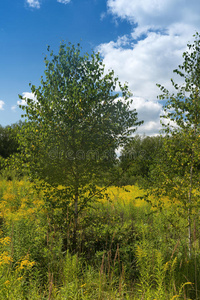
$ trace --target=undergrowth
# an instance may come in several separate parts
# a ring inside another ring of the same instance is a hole
[[[109,187],[102,199],[95,198],[92,204],[81,213],[78,224],[77,249],[75,254],[73,250],[72,237],[72,230],[73,224],[70,213],[70,204],[65,207],[61,205],[64,200],[60,195],[61,187],[57,190],[41,186],[35,190],[33,183],[25,179],[20,181],[13,179],[12,181],[0,180],[0,299],[49,299],[74,299],[104,299],[163,300],[186,299],[199,299],[199,270],[200,266],[199,255],[199,218],[195,219],[194,230],[193,256],[189,258],[187,246],[187,220],[176,213],[176,206],[163,199],[163,209],[157,208],[143,199],[144,191],[135,186],[128,186],[123,188]],[[155,200],[151,196],[151,203]]]

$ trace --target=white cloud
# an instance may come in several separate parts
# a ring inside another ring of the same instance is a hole
[[[160,103],[152,101],[146,100],[144,98],[140,97],[133,97],[133,102],[131,106],[131,108],[133,108],[137,110],[140,119],[142,118],[146,121],[151,121],[151,119],[152,119],[156,120],[160,115],[161,109],[162,111],[162,106]]]
[[[181,83],[182,79],[172,72],[183,62],[182,54],[187,48],[187,43],[193,41],[193,35],[196,31],[200,31],[200,21],[199,17],[200,5],[200,1],[193,0],[189,1],[181,0],[107,0],[108,12],[119,18],[125,19],[133,25],[132,30],[124,36],[119,36],[117,40],[107,43],[99,45],[97,49],[102,54],[106,69],[113,69],[121,82],[127,81],[131,90],[136,98],[141,100],[136,102],[140,118],[146,120],[145,124],[137,131],[146,130],[146,134],[157,132],[161,128],[159,116],[162,114],[162,107],[157,101],[157,96],[160,92],[155,83],[157,82],[171,90],[171,78],[175,79],[176,82]]]
[[[57,2],[64,4],[68,4],[71,0],[57,0]]]
[[[18,105],[24,105],[22,106],[27,105],[26,99],[33,99],[34,101],[38,101],[37,100],[34,94],[30,92],[23,92],[22,95],[23,99],[22,99],[18,101],[17,102]]]
[[[132,1],[128,0],[108,0],[107,5],[110,12],[116,16],[121,18],[126,19],[136,24],[140,27],[157,28],[164,28],[168,27],[171,23],[183,23],[195,25],[199,25],[199,20],[200,2],[195,0],[186,1],[184,0],[136,0]]]
[[[35,8],[39,9],[40,8],[40,4],[39,0],[26,0],[26,3],[30,6],[28,7]]]
[[[98,48],[104,58],[104,62],[107,69],[114,69],[116,74],[122,82],[128,81],[130,90],[131,89],[135,96],[139,96],[151,100],[156,100],[159,91],[156,85],[158,82],[170,88],[170,78],[175,76],[172,72],[182,61],[182,53],[186,50],[187,39],[186,35],[176,36],[173,33],[173,28],[171,28],[171,32],[167,35],[163,35],[159,33],[151,32],[148,33],[145,39],[138,41],[135,45],[129,40],[129,47],[123,48],[122,41],[127,43],[127,36],[125,39],[119,38],[117,42],[112,42],[105,44],[101,44]],[[191,37],[193,31],[191,29]]]
[[[29,7],[39,9],[41,6],[40,2],[42,1],[38,0],[26,0],[26,3]],[[66,4],[70,3],[71,0],[57,0],[58,3]]]
[[[4,101],[0,100],[0,110],[4,110],[3,106],[5,105]]]
[[[176,78],[176,82],[181,80],[172,72],[182,61],[182,53],[186,50],[187,38],[185,35],[177,36],[173,33],[179,31],[174,29],[179,27],[174,25],[170,29],[169,33],[165,35],[159,33],[151,32],[147,34],[145,39],[141,40],[134,44],[132,38],[121,37],[115,42],[111,41],[110,43],[100,45],[98,49],[104,57],[104,62],[107,69],[114,69],[116,74],[122,82],[127,81],[134,96],[134,103],[133,107],[137,110],[139,120],[144,120],[144,124],[138,128],[137,133],[141,134],[152,135],[157,134],[162,127],[160,123],[160,116],[162,113],[162,105],[158,103],[157,96],[160,92],[155,83],[159,83],[170,89],[171,89],[171,84],[170,77]],[[191,29],[191,35],[192,37],[193,32]]]
[[[140,134],[153,135],[158,132],[161,128],[160,120],[160,116],[162,113],[162,106],[160,103],[152,101],[145,100],[144,98],[140,97],[133,97],[133,102],[131,106],[132,109],[136,109],[136,110],[138,114],[138,119],[139,121],[143,120],[144,122],[138,129],[135,134]]]

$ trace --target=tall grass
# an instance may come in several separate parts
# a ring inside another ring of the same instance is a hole
[[[159,300],[186,299],[198,299],[200,293],[198,289],[200,263],[199,256],[199,219],[195,219],[194,230],[194,255],[189,259],[187,255],[187,221],[176,212],[176,205],[163,198],[162,210],[157,204],[155,199],[151,196],[150,202],[156,204],[152,206],[142,198],[145,192],[136,186],[128,186],[123,188],[109,187],[102,199],[95,199],[92,205],[83,211],[78,224],[78,252],[74,254],[71,250],[72,228],[73,224],[70,220],[70,204],[63,205],[63,199],[59,198],[59,193],[45,187],[34,188],[33,184],[24,179],[20,181],[14,180],[10,181],[0,180],[0,299],[120,299],[155,299]]]

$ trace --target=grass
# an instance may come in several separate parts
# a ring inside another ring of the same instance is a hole
[[[109,187],[101,199],[96,199],[80,216],[78,226],[78,252],[74,254],[71,247],[72,231],[73,223],[59,204],[59,195],[50,191],[48,199],[42,189],[35,190],[32,183],[27,180],[18,181],[16,180],[10,181],[0,180],[0,299],[59,299],[130,299],[134,300],[143,299],[150,300],[197,299],[200,264],[198,257],[200,250],[198,246],[199,236],[199,218],[195,220],[194,254],[190,260],[187,254],[187,221],[177,213],[176,202],[172,202],[165,198],[159,200],[159,204],[162,200],[162,210],[158,207],[156,198],[150,195],[150,203],[144,200],[145,191],[136,186],[116,187]]]

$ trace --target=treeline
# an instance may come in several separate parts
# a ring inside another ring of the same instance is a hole
[[[143,188],[147,188],[155,183],[155,171],[159,164],[162,165],[166,164],[166,156],[168,151],[164,145],[164,141],[167,142],[167,140],[174,144],[174,152],[178,151],[185,146],[184,135],[177,141],[177,137],[165,137],[162,135],[153,136],[137,135],[137,133],[134,137],[130,137],[121,151],[115,162],[113,173],[108,176],[105,172],[105,178],[102,177],[99,181],[99,185],[108,184],[121,186],[130,185],[137,185]],[[24,122],[20,122],[10,126],[0,127],[1,135],[0,153],[1,169],[2,170],[9,166],[9,160],[12,161],[16,154],[20,154],[18,136],[20,133],[20,129]],[[22,176],[21,169],[18,175]],[[200,164],[197,164],[199,169],[200,168]],[[14,176],[18,176],[16,172]]]
[[[153,174],[154,174],[154,170],[159,163],[164,165],[165,158],[164,154],[166,150],[164,148],[164,139],[163,135],[152,136],[136,135],[133,137],[129,138],[124,147],[121,151],[119,156],[116,158],[113,173],[109,175],[105,173],[105,178],[102,172],[102,177],[99,181],[99,184],[103,186],[104,184],[121,186],[130,185],[137,185],[143,188],[147,188],[151,184],[154,179]],[[16,154],[20,154],[18,136],[20,133],[20,129],[24,122],[20,122],[10,126],[0,127],[1,135],[0,134],[1,139],[0,150],[1,171],[2,171],[9,167],[9,162],[14,159]],[[24,176],[21,169],[19,173],[12,172],[7,176]],[[180,146],[180,142],[177,146],[177,151]]]
[[[19,125],[17,122],[16,124],[12,124],[14,125],[4,127],[0,125],[0,156],[5,159],[17,152],[18,152],[19,145],[17,139],[17,129]]]
[[[112,176],[106,179],[107,181],[113,184],[114,179],[116,185],[122,186],[127,185],[134,185],[136,184],[145,188],[150,179],[154,167],[157,163],[157,161],[163,158],[163,139],[164,139],[162,135],[154,136],[147,136],[135,135],[135,137],[130,138],[123,149],[121,150],[120,155],[116,158],[115,167],[115,173],[121,174],[119,179],[119,176],[113,179]],[[0,160],[2,164],[1,168],[2,172],[6,165],[9,165],[9,159],[11,160],[16,156],[14,155],[20,153],[18,138],[19,133],[20,135],[20,129],[24,122],[20,122],[4,127],[0,126],[0,137],[1,141],[0,146]],[[104,182],[103,177],[99,183],[101,184]],[[7,159],[7,163],[5,163]]]

